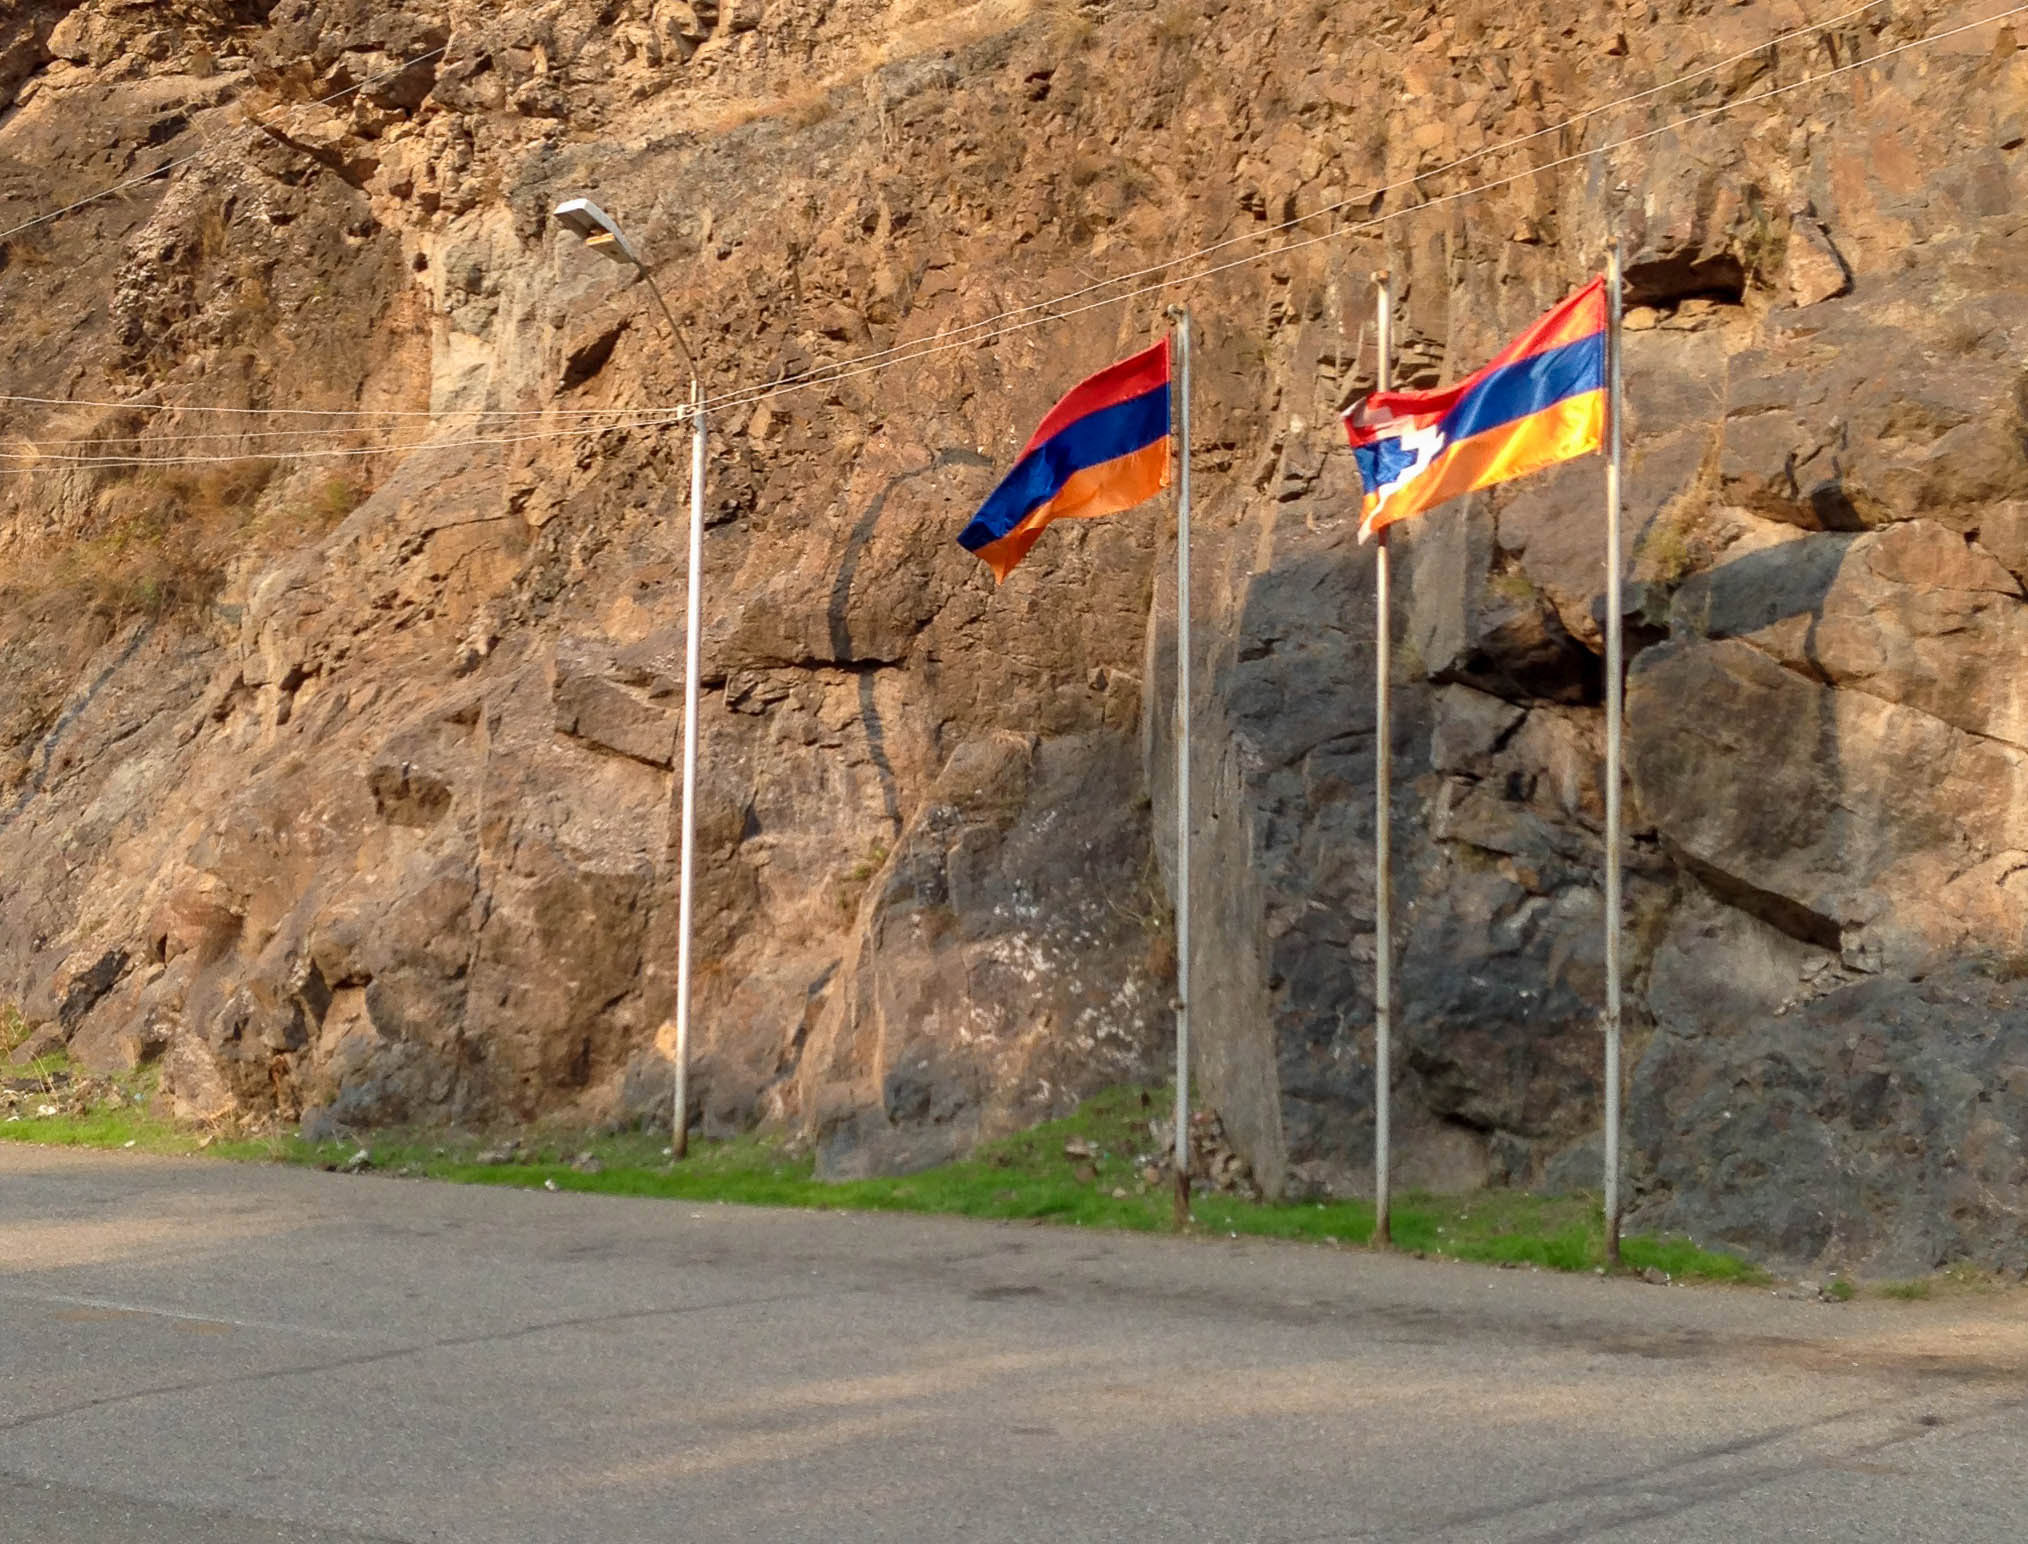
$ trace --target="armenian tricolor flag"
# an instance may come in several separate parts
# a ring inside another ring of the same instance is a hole
[[[958,538],[961,545],[989,564],[998,581],[1004,581],[1050,522],[1060,518],[1090,518],[1118,512],[1145,501],[1170,484],[1171,350],[1167,337],[1159,344],[1090,377],[1068,392],[1044,418],[1012,470],[993,491]]]
[[[1605,423],[1608,313],[1605,279],[1587,285],[1542,318],[1477,373],[1453,386],[1431,390],[1374,392],[1353,406],[1344,419],[1365,490],[1360,541],[1388,526],[1462,494],[1524,475],[1601,448]]]

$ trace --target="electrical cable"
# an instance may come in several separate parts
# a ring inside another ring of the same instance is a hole
[[[909,352],[849,361],[761,388],[733,389],[704,401],[706,409],[745,406],[791,392],[830,384],[895,364],[908,363],[956,348],[982,346],[1004,336],[1167,289],[1192,284],[1224,272],[1378,228],[1396,220],[1489,192],[1778,97],[1897,56],[2028,12],[2025,2],[1968,23],[1894,46],[1882,52],[1692,114],[1583,151],[1563,156],[1509,175],[1274,248],[1145,285],[1072,308],[1022,320],[979,338],[946,335],[907,346]]]
[[[0,233],[0,241],[5,241],[25,231],[59,219],[104,199],[154,180],[181,166],[187,165],[221,148],[221,140],[211,140],[196,151],[87,196],[61,208],[43,213]],[[371,77],[307,104],[313,106],[327,106],[341,98],[402,74],[414,66],[444,54],[450,46],[446,43]],[[249,132],[260,132],[268,126],[250,114],[244,128]]]
[[[1470,152],[1451,161],[1375,187],[1273,225],[1240,234],[1136,270],[1114,275],[1050,299],[1015,307],[954,329],[951,337],[987,329],[999,323],[1150,276],[1243,243],[1264,240],[1317,219],[1378,200],[1551,135],[1555,135],[1635,103],[1672,90],[1802,36],[1832,29],[1890,1],[1869,0],[1864,4],[1817,23],[1806,24],[1663,83],[1584,110],[1550,126]],[[902,345],[844,362],[855,365],[876,360],[900,351]]]
[[[568,438],[585,438],[637,429],[660,429],[688,422],[688,407],[649,421],[575,427],[511,435],[397,443],[369,447],[308,449],[289,452],[141,457],[45,455],[36,450],[22,451],[0,449],[0,456],[34,462],[30,466],[0,467],[0,473],[239,463],[254,460],[308,460],[347,459],[453,449],[489,447]]]
[[[1266,239],[1319,218],[1378,199],[1580,125],[1633,104],[1680,87],[1803,36],[1828,31],[1891,1],[1868,0],[1863,4],[1820,21],[1805,24],[1662,83],[1583,110],[1555,124],[1474,151],[1448,162],[1259,230],[1245,232],[1143,268],[1108,277],[1062,295],[1006,310],[961,326],[943,336],[954,341],[1011,320],[1197,260],[1242,243]],[[244,409],[159,404],[95,402],[0,395],[0,403],[63,405],[241,415],[370,416],[438,417],[467,415],[518,418],[638,416],[663,409],[504,410],[500,409],[451,410],[441,415],[428,410]],[[906,351],[915,345],[899,345],[803,373],[814,377],[824,370],[865,364]],[[395,74],[446,50],[440,48],[386,74]],[[375,82],[371,80],[345,90],[355,91]],[[777,384],[792,384],[803,377],[797,376]],[[57,218],[68,209],[41,218]],[[162,168],[137,181],[159,175]],[[345,93],[323,99],[322,105]]]
[[[1734,112],[2028,12],[2028,3],[2019,3],[1988,16],[1899,44],[1875,54],[1676,119],[1601,145],[1353,224],[1046,315],[1031,315],[982,337],[948,335],[905,347],[910,351],[848,361],[763,387],[735,389],[705,400],[705,408],[748,406],[815,386],[828,385],[959,348],[980,347],[999,338],[1171,288],[1197,283],[1214,275],[1369,230],[1584,161]],[[671,409],[660,419],[505,436],[408,443],[360,449],[305,451],[286,459],[321,459],[395,454],[595,435],[636,428],[657,429],[688,422],[688,411]],[[20,473],[70,469],[205,464],[281,457],[223,455],[147,458],[38,456],[35,452],[0,451],[0,456],[38,460],[38,465],[0,469]],[[1058,304],[1088,289],[1040,305]]]
[[[513,419],[660,413],[666,408],[558,409],[521,410],[477,408],[401,409],[316,409],[281,407],[252,408],[12,395],[0,394],[0,404],[14,404],[101,409],[111,411],[172,412],[226,416],[269,417],[369,418],[392,417],[431,419],[474,416]]]
[[[310,426],[282,429],[225,429],[198,432],[159,434],[144,430],[124,435],[109,434],[82,438],[36,438],[26,442],[38,447],[58,446],[70,448],[143,444],[151,446],[179,443],[222,441],[236,443],[240,441],[353,436],[382,433],[386,426],[355,423],[341,426],[320,427]],[[626,427],[635,422],[652,418],[658,422],[675,410],[669,406],[638,410],[641,417],[609,423],[605,427]],[[519,426],[516,422],[495,424],[473,424],[472,429],[507,429]]]

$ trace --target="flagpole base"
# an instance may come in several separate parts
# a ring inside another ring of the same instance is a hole
[[[1186,1229],[1190,1221],[1190,1180],[1188,1174],[1179,1168],[1174,1173],[1174,1227],[1179,1231]]]

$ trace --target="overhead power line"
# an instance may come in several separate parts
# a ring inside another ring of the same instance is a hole
[[[45,212],[0,233],[1,242],[28,230],[57,220],[100,201],[166,176],[169,172],[203,158],[222,148],[222,141],[209,141],[195,151],[86,196],[60,208]],[[417,65],[444,54],[450,45],[445,44],[409,59],[396,66],[316,100],[308,105],[325,106],[379,83],[396,77]],[[250,117],[245,127],[248,132],[257,132],[266,126],[258,119]]]
[[[394,418],[436,419],[466,417],[513,419],[553,419],[559,417],[605,417],[617,414],[647,415],[664,413],[666,408],[554,409],[519,410],[486,408],[456,408],[408,409],[382,408],[322,409],[291,407],[239,407],[0,394],[0,404],[99,409],[114,412],[162,412],[237,417],[295,417],[329,419]]]
[[[762,388],[733,389],[705,400],[706,408],[737,406],[839,381],[891,365],[910,362],[955,348],[975,346],[1018,332],[1204,279],[1322,243],[1373,231],[1400,219],[1491,192],[1777,98],[1858,70],[1873,67],[1890,58],[2028,13],[2028,3],[2021,3],[1970,22],[1896,45],[1869,56],[1657,125],[1589,149],[1564,155],[1504,176],[1257,253],[1228,260],[1103,297],[1069,309],[1028,316],[979,337],[961,336],[956,332],[812,371]],[[1038,312],[1089,291],[1089,287],[1012,313]],[[1147,271],[1152,272],[1191,260],[1186,258]],[[1440,170],[1417,175],[1418,182],[1438,174]],[[1280,228],[1286,230],[1302,222],[1290,221]]]
[[[1059,296],[1009,309],[952,330],[939,339],[953,342],[1012,320],[1141,280],[1242,244],[1263,241],[1351,208],[1371,206],[1375,201],[1577,127],[1634,104],[1677,89],[1800,37],[1831,30],[1891,1],[1869,0],[1864,4],[1818,22],[1798,27],[1670,80],[1581,111],[1550,126],[1488,146],[1388,183],[1380,184],[1279,223],[1248,231],[1138,269],[1111,276]],[[899,345],[841,363],[855,368],[901,353],[911,345]],[[1369,228],[1380,220],[1371,220],[1333,235]]]
[[[649,420],[528,432],[518,434],[404,442],[367,447],[302,449],[287,451],[145,457],[124,457],[42,453],[38,451],[0,450],[0,455],[31,461],[32,465],[0,468],[0,472],[48,472],[131,467],[151,467],[235,463],[257,460],[304,460],[349,459],[451,449],[478,448],[571,438],[585,438],[637,429],[662,429],[688,421],[688,407]]]
[[[1030,315],[1203,258],[1240,244],[1261,241],[1351,207],[1370,206],[1375,200],[1582,125],[1598,117],[1675,90],[1799,38],[1825,32],[1888,4],[1890,0],[1870,0],[1826,19],[1800,26],[1661,83],[1585,109],[1552,125],[1484,147],[1453,160],[1269,226],[1236,235],[1140,269],[1114,275],[1065,294],[1000,312],[944,333],[937,341],[971,339],[1002,322]],[[0,403],[248,416],[299,416],[324,418],[409,417],[428,418],[468,416],[506,419],[572,417],[608,419],[656,416],[665,408],[392,410],[211,407],[179,404],[100,401],[0,395]],[[788,385],[831,369],[855,368],[900,354],[919,345],[898,345],[816,368],[775,384]],[[376,79],[387,78],[433,56],[427,53]],[[33,224],[68,213],[68,208],[37,219]],[[164,167],[137,180],[145,181],[170,168]],[[346,90],[361,90],[372,80]]]
[[[881,371],[959,348],[975,348],[1005,336],[1201,280],[1325,242],[1342,239],[1495,190],[1750,107],[2028,12],[2028,3],[2019,3],[1981,18],[1887,48],[1878,53],[1654,126],[1587,150],[1568,154],[1523,170],[1260,252],[1230,259],[1059,310],[1046,309],[1091,293],[1093,286],[1003,314],[1003,324],[980,336],[967,329],[824,367],[763,386],[733,389],[706,400],[706,408],[739,407]],[[368,448],[302,450],[288,455],[202,455],[163,457],[41,456],[32,451],[0,453],[40,464],[6,469],[22,473],[133,466],[171,466],[267,459],[328,459],[508,444],[673,426],[688,421],[687,409],[667,408],[661,418],[512,435],[389,444]],[[1230,246],[1228,240],[1143,271],[1163,271]]]

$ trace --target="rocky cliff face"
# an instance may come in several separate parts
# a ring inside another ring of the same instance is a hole
[[[6,240],[0,279],[12,397],[177,404],[166,413],[9,400],[0,550],[0,999],[86,1062],[159,1060],[187,1114],[327,1105],[351,1121],[646,1112],[667,1093],[686,440],[677,427],[585,428],[683,401],[688,371],[643,290],[546,225],[552,203],[582,192],[617,212],[650,256],[714,393],[913,343],[1214,241],[1250,265],[716,415],[705,571],[697,1113],[713,1132],[778,1121],[810,1134],[834,1174],[928,1162],[1162,1063],[1171,1029],[1173,537],[1158,509],[1053,531],[1001,590],[951,539],[1057,391],[1159,331],[1162,304],[1187,298],[1198,324],[1197,1018],[1200,1087],[1268,1187],[1364,1185],[1371,1144],[1372,563],[1353,541],[1357,483],[1333,414],[1373,378],[1369,272],[1397,275],[1404,372],[1420,383],[1470,368],[1625,239],[1630,256],[1630,1103],[1637,1220],[1789,1257],[1895,1269],[2027,1253],[2028,723],[2009,683],[2028,609],[2028,58],[2002,26],[1893,54],[1959,12],[1899,2],[1768,50],[1799,7],[1672,0],[1582,27],[1537,6],[883,5],[789,0],[341,4],[43,0],[10,8],[0,35],[0,227],[200,151],[163,177]],[[1594,1184],[1599,1093],[1602,552],[1596,462],[1436,513],[1398,542],[1396,732],[1402,1166],[1411,1183]],[[1449,162],[1738,54],[1720,70],[1452,171]],[[175,464],[97,468],[61,458],[105,452]],[[1616,150],[1585,150],[1741,101]],[[1755,94],[1873,60],[1762,104]]]

